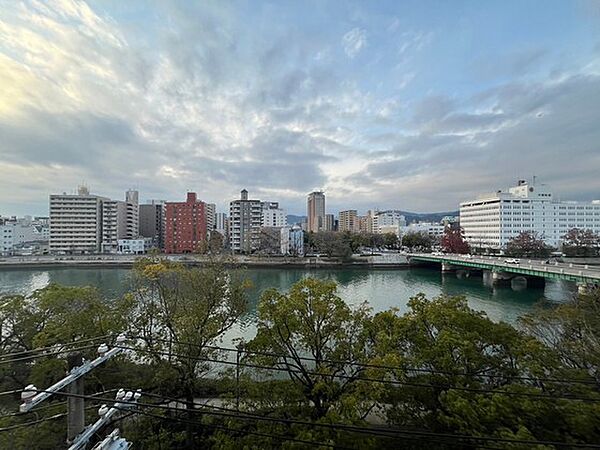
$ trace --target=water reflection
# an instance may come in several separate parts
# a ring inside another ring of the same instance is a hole
[[[431,298],[440,294],[453,295],[464,295],[473,309],[485,311],[491,319],[514,323],[519,316],[531,310],[537,301],[565,302],[577,292],[574,283],[548,281],[543,288],[526,288],[517,280],[507,286],[493,286],[490,279],[475,273],[442,273],[436,270],[424,268],[377,270],[353,269],[319,270],[297,269],[247,269],[246,274],[253,284],[249,294],[249,311],[223,341],[229,342],[235,337],[251,338],[254,333],[254,325],[256,321],[256,307],[261,294],[267,289],[273,287],[286,292],[294,282],[308,276],[332,280],[338,283],[340,297],[354,306],[367,300],[375,312],[394,307],[406,312],[408,299],[421,292]],[[113,269],[82,268],[76,269],[28,270],[0,270],[0,293],[18,293],[27,294],[52,282],[68,285],[85,285],[96,286],[103,294],[113,298],[119,297],[129,289],[129,271],[125,269]]]

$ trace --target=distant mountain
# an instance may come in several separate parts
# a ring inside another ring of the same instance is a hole
[[[440,212],[432,213],[417,213],[405,211],[400,211],[405,217],[408,224],[416,222],[440,222],[443,217],[448,216],[459,216],[459,211]],[[299,224],[307,221],[307,216],[295,215],[287,215],[287,223],[290,225]]]
[[[291,215],[287,215],[287,221],[288,225],[300,224],[307,221],[307,216]]]
[[[404,211],[400,211],[405,217],[408,224],[416,222],[440,222],[443,217],[448,216],[459,216],[459,211],[442,212],[432,213],[417,213]]]

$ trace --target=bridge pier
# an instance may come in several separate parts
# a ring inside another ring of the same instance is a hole
[[[446,272],[452,272],[456,270],[456,267],[450,264],[442,262],[441,266],[441,270],[443,273]]]
[[[497,271],[492,271],[492,277],[491,279],[492,285],[498,286],[501,285],[505,285],[510,286],[511,282],[511,281],[514,276],[513,274],[507,272]]]

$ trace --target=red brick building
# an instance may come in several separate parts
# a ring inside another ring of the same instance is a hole
[[[206,206],[204,202],[197,200],[196,193],[188,192],[186,202],[168,202],[165,204],[166,216],[165,239],[165,249],[166,253],[191,253],[197,251],[201,242],[206,240],[207,235],[206,218]]]

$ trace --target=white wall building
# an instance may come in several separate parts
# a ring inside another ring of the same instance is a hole
[[[3,218],[0,224],[0,255],[8,256],[17,254],[20,247],[26,246],[32,249],[35,254],[36,247],[41,252],[46,248],[49,238],[49,227],[44,223],[30,217],[32,216],[26,216],[23,218]],[[32,243],[36,243],[35,247]]]
[[[230,247],[232,251],[250,253],[256,248],[259,240],[259,231],[261,227],[263,206],[261,200],[253,200],[248,198],[248,190],[242,190],[240,199],[230,202],[230,214],[229,231]]]
[[[399,211],[395,210],[387,210],[385,211],[375,211],[372,217],[372,227],[373,233],[383,234],[384,233],[389,232],[389,227],[402,227],[406,226],[406,220],[404,216]]]
[[[205,204],[206,226],[207,232],[209,232],[215,229],[216,223],[216,204],[212,203],[207,203]]]
[[[421,222],[419,223],[412,223],[406,226],[401,227],[401,234],[404,235],[407,233],[426,233],[435,238],[439,238],[443,236],[445,230],[445,226],[439,223],[425,222]]]
[[[119,239],[117,242],[117,253],[122,254],[142,254],[147,252],[149,248],[151,248],[153,244],[152,242],[152,238],[142,238],[138,239]]]
[[[287,226],[287,219],[286,210],[279,208],[278,202],[263,202],[262,206],[263,206],[261,222],[261,226],[266,227],[283,227]]]
[[[102,202],[110,200],[96,195],[91,195],[86,187],[80,186],[77,194],[50,195],[49,207],[50,211],[50,253],[95,253],[99,251],[102,239]]]
[[[517,186],[509,188],[508,192],[502,191],[481,195],[475,200],[460,203],[460,224],[464,231],[465,237],[471,246],[500,249],[512,238],[525,231],[537,232],[547,244],[556,247],[561,243],[562,237],[572,228],[588,229],[600,233],[600,200],[589,202],[559,201],[554,199],[552,192],[546,185],[531,183],[521,179]]]

